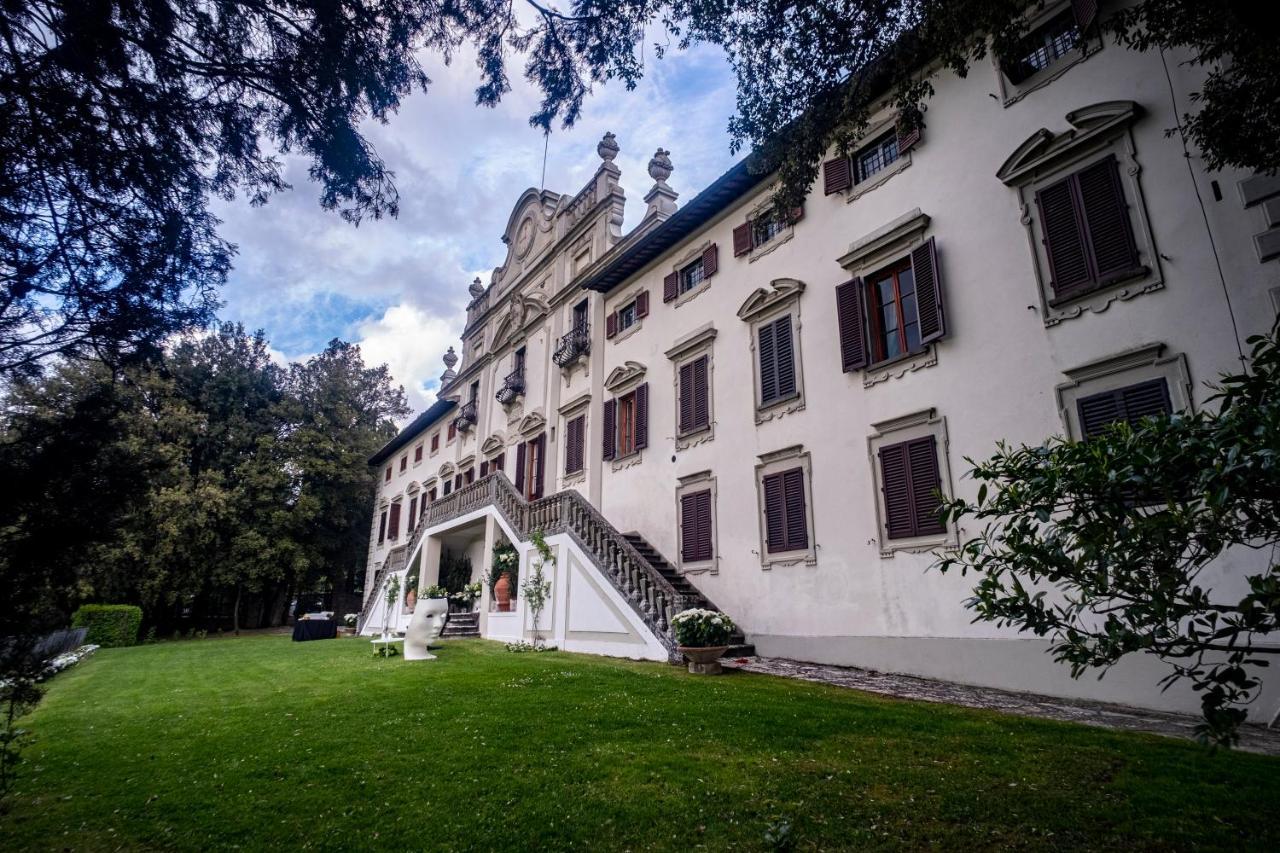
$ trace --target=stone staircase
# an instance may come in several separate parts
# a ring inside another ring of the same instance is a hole
[[[470,613],[449,613],[446,623],[441,633],[441,638],[462,637],[480,637],[479,620],[480,614],[476,612]]]
[[[715,605],[683,575],[673,566],[646,540],[639,533],[629,532],[622,535],[648,564],[672,585],[676,591],[685,597],[689,607],[720,611]],[[744,634],[738,629],[731,638],[731,645],[723,657],[731,658],[755,656],[755,647],[747,642]]]

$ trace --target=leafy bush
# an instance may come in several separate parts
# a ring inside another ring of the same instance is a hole
[[[430,599],[447,598],[449,594],[447,590],[443,587],[438,585],[432,585],[427,587],[423,593],[423,598]]]
[[[84,627],[88,629],[85,639],[85,644],[95,644],[105,647],[130,646],[136,643],[142,619],[142,612],[139,607],[131,605],[87,604],[76,610],[72,617],[72,627]]]
[[[679,645],[690,647],[711,647],[727,645],[737,627],[728,616],[719,612],[696,608],[683,611],[672,618],[672,624]]]

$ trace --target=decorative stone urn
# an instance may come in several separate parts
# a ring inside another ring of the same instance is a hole
[[[690,673],[708,675],[721,674],[722,668],[719,660],[730,647],[726,646],[700,647],[677,646],[677,650],[688,659],[688,669]]]
[[[504,572],[499,578],[494,587],[494,595],[497,601],[497,610],[500,612],[509,612],[512,610],[511,589],[511,582],[509,573]]]
[[[438,640],[444,627],[448,610],[448,598],[425,598],[417,604],[405,634],[404,645],[404,656],[406,660],[433,660],[437,657],[429,653],[429,647],[432,642]]]

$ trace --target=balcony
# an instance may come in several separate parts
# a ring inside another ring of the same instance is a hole
[[[576,360],[590,353],[590,332],[588,323],[582,323],[561,337],[553,354],[553,359],[559,367],[566,368],[573,364]]]
[[[519,368],[507,375],[496,395],[497,401],[503,405],[508,405],[524,394],[525,390],[525,381],[523,368]]]
[[[462,405],[457,416],[453,419],[456,427],[460,432],[468,430],[476,424],[478,418],[477,411],[478,410],[477,401],[473,399]]]

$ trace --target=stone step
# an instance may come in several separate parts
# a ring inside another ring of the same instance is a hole
[[[479,637],[480,635],[478,628],[471,627],[465,628],[458,626],[446,626],[441,633],[441,637]]]

